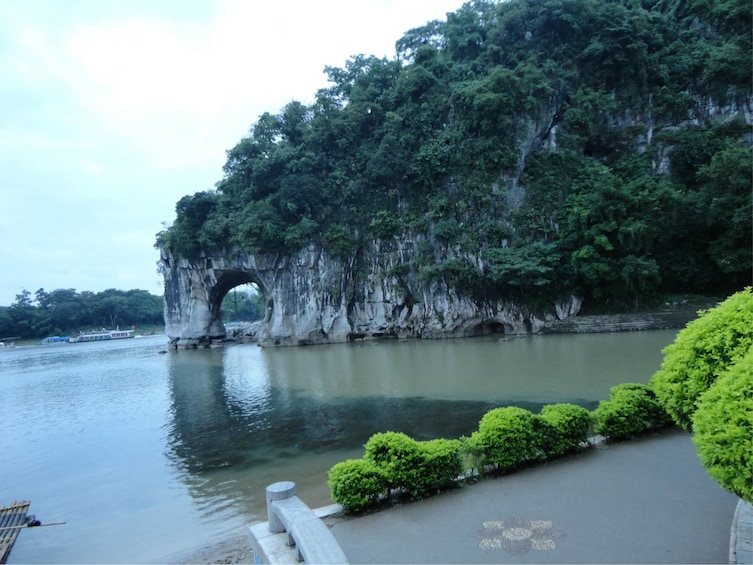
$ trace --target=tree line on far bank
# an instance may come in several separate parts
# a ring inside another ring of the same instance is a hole
[[[24,339],[41,338],[52,335],[65,335],[87,329],[104,327],[109,328],[148,325],[160,325],[164,323],[163,313],[164,307],[163,298],[143,290],[135,289],[126,291],[114,289],[109,289],[99,292],[83,291],[79,292],[74,289],[58,289],[48,292],[41,288],[33,294],[26,289],[21,292],[9,307],[0,306],[0,338],[10,337]]]

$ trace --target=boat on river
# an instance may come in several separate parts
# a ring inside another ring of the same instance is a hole
[[[68,336],[50,336],[41,340],[40,344],[45,345],[61,343],[65,343],[69,342],[71,338]]]
[[[78,343],[100,341],[107,341],[119,339],[126,339],[134,337],[134,330],[108,330],[104,329],[97,331],[82,332],[77,336],[68,338],[69,343]]]

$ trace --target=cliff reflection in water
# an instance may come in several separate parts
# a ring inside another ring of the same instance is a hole
[[[297,365],[294,350],[265,350],[249,346],[237,346],[219,350],[182,351],[171,355],[169,370],[173,417],[169,445],[177,460],[191,473],[200,473],[231,466],[247,469],[283,458],[324,451],[360,448],[372,433],[389,429],[403,431],[420,439],[440,436],[453,437],[472,431],[481,415],[494,404],[489,402],[431,399],[424,397],[410,397],[374,395],[363,397],[349,395],[346,389],[327,390],[326,394],[314,395],[290,385],[292,380],[307,379],[312,390],[321,385],[320,368],[309,367],[304,376],[292,374],[306,369]]]
[[[365,441],[374,433],[388,430],[403,431],[419,439],[438,437],[455,437],[474,430],[482,414],[493,405],[487,402],[376,395],[362,397],[349,395],[345,388],[322,390],[321,368],[301,366],[295,350],[266,350],[250,346],[235,346],[220,350],[181,351],[170,355],[169,370],[172,419],[168,439],[169,458],[180,471],[191,494],[205,515],[211,514],[220,519],[242,515],[258,518],[264,517],[264,486],[279,480],[294,480],[313,505],[329,503],[326,473],[332,464],[349,457],[360,457]],[[306,391],[289,385],[305,378],[309,387]],[[327,365],[325,351],[318,346],[315,353],[324,355],[323,364]]]

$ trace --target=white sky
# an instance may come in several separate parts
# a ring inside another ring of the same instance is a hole
[[[163,285],[156,266],[155,234],[173,221],[175,204],[184,195],[211,188],[221,179],[226,151],[236,145],[263,112],[278,113],[291,99],[310,104],[317,89],[327,86],[324,65],[342,67],[349,57],[359,54],[394,57],[394,43],[409,30],[461,7],[460,0],[68,0],[0,0],[0,273],[0,306],[9,306],[22,290],[67,288],[97,292],[110,288],[125,290],[137,288],[161,295]]]

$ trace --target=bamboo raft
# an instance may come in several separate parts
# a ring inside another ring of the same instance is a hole
[[[10,554],[12,548],[22,528],[29,527],[27,517],[27,513],[30,506],[30,501],[13,502],[8,506],[0,506],[0,564],[4,564]]]
[[[54,522],[42,524],[35,516],[27,514],[30,505],[30,501],[12,502],[8,507],[0,506],[0,564],[5,564],[21,529],[42,526],[53,526],[65,524],[67,522]]]

